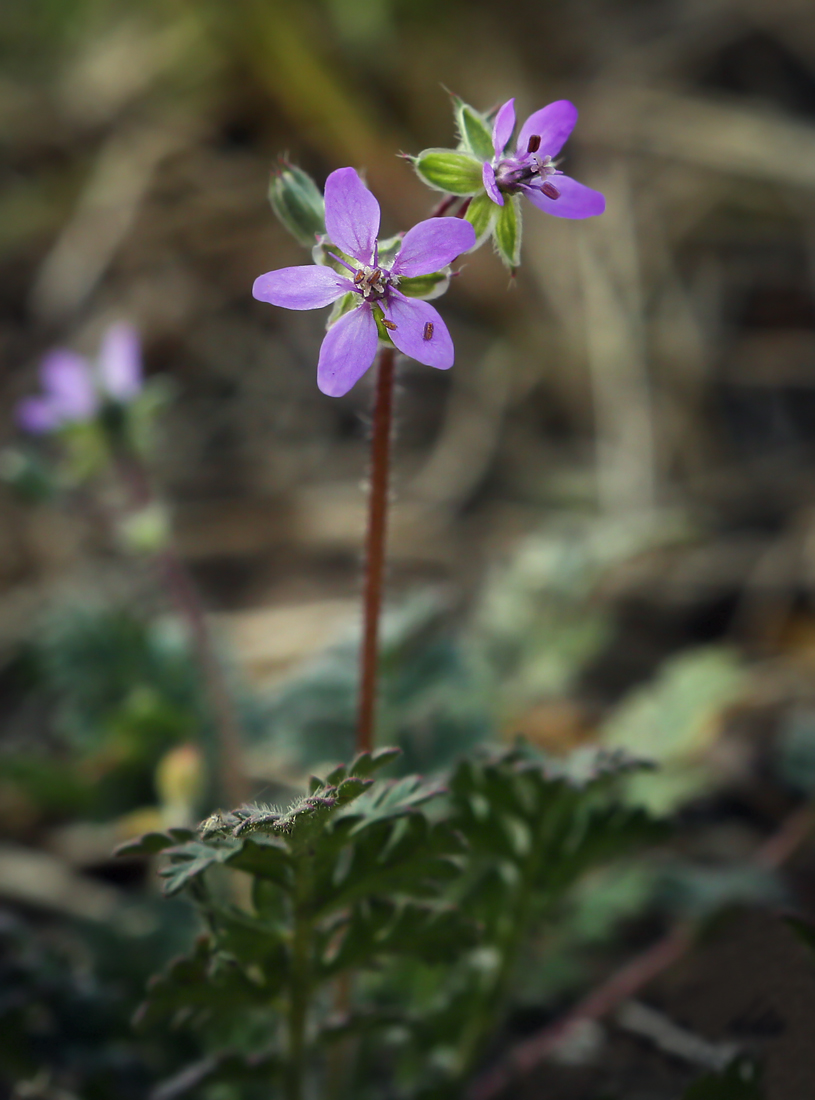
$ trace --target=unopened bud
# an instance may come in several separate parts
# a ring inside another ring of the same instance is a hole
[[[268,195],[273,211],[284,226],[305,247],[313,246],[317,235],[325,235],[325,218],[324,199],[318,187],[309,175],[301,169],[281,160],[271,176]]]

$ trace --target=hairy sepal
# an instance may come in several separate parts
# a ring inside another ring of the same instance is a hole
[[[431,300],[441,296],[446,292],[449,286],[451,275],[450,267],[442,271],[426,275],[411,277],[402,277],[399,282],[399,290],[406,296],[423,300]]]
[[[494,225],[494,238],[496,249],[504,264],[509,268],[513,270],[519,266],[522,234],[522,219],[520,201],[520,195],[505,195],[505,202],[503,207],[495,207],[497,214]]]
[[[470,153],[480,161],[492,160],[494,155],[491,128],[482,114],[477,111],[458,97],[453,97],[454,112],[462,149]]]
[[[482,188],[482,163],[468,153],[444,149],[427,149],[413,159],[414,168],[423,182],[433,189],[450,194],[469,196],[477,194]]]
[[[464,216],[472,224],[476,234],[476,248],[481,246],[492,233],[497,215],[500,209],[485,192],[474,197],[470,203]]]

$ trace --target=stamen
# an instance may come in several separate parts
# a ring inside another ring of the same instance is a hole
[[[350,271],[355,271],[355,268],[340,257],[334,253],[328,252],[328,255],[335,259],[339,263]],[[355,282],[357,281],[355,277]]]
[[[353,281],[355,285],[359,285],[363,281],[364,277],[364,271],[360,270],[355,274]]]
[[[561,194],[557,187],[548,180],[541,184],[541,190],[545,195],[551,199],[558,199]]]
[[[383,318],[382,322],[383,326],[390,330],[396,330],[398,326],[396,324],[385,318]]]
[[[433,336],[434,326],[433,322],[425,322],[423,333],[423,339],[426,341],[430,340]]]
[[[541,135],[532,135],[529,139],[527,149],[527,153],[532,153],[537,152],[541,144]]]

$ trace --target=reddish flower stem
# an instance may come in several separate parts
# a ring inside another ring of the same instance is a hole
[[[240,727],[233,700],[214,646],[204,610],[195,586],[173,546],[169,544],[156,553],[155,558],[163,583],[189,633],[193,654],[202,677],[203,688],[215,726],[218,761],[217,791],[229,808],[236,808],[246,800],[247,791],[241,764],[242,753]],[[116,456],[119,473],[129,492],[131,507],[136,510],[149,506],[154,498],[148,475],[141,461],[132,453],[121,451]]]
[[[431,212],[430,217],[440,217],[445,215],[450,208],[460,201],[460,197],[456,195],[449,195],[442,199]]]
[[[372,432],[368,524],[365,548],[365,572],[363,606],[363,635],[361,652],[360,687],[356,746],[357,752],[370,751],[374,742],[379,632],[384,576],[394,378],[395,352],[394,348],[383,348],[379,354],[378,370]]]

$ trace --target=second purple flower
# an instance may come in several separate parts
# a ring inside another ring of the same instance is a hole
[[[400,292],[399,282],[437,273],[476,244],[476,233],[468,221],[434,217],[419,223],[406,233],[396,253],[379,254],[380,207],[377,201],[352,167],[331,172],[325,184],[325,224],[328,238],[337,251],[326,251],[343,271],[319,264],[278,269],[257,277],[252,290],[256,299],[286,308],[302,310],[324,307],[345,298],[344,311],[328,330],[321,347],[318,364],[318,388],[327,395],[338,397],[348,392],[373,363],[380,338],[386,336],[401,352],[428,366],[448,370],[455,358],[449,331],[437,310],[426,301]]]

